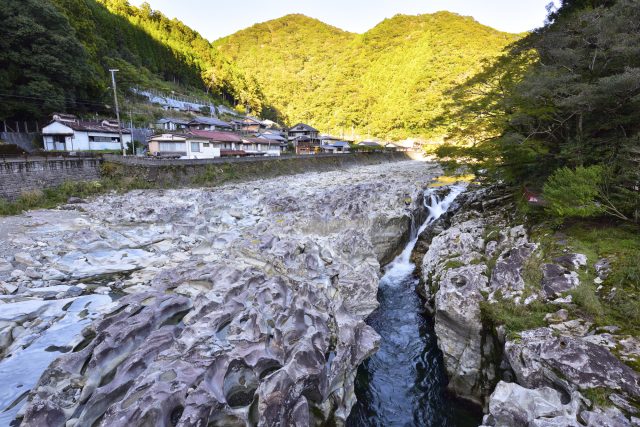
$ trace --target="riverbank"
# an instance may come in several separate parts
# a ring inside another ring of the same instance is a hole
[[[353,167],[409,160],[414,156],[407,153],[359,153],[355,154],[330,154],[260,158],[243,158],[200,160],[164,160],[114,156],[90,159],[39,159],[35,161],[22,160],[8,163],[0,171],[0,215],[15,215],[27,210],[42,208],[52,208],[68,202],[114,191],[123,192],[139,189],[213,187],[232,182],[238,182],[304,173],[328,171]]]
[[[627,226],[606,221],[573,223],[554,230],[539,217],[521,216],[509,194],[495,189],[479,189],[466,194],[458,208],[435,225],[433,232],[425,234],[419,244],[424,294],[434,315],[435,328],[449,378],[449,389],[458,396],[485,408],[484,425],[492,426],[562,425],[617,426],[639,425],[640,377],[637,371],[640,358],[640,342],[638,338],[638,286],[637,261],[640,257],[640,234]]]

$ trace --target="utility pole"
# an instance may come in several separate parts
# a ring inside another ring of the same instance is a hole
[[[119,109],[116,84],[115,73],[119,71],[118,69],[110,69],[112,80],[112,84],[114,95],[115,108],[116,112],[120,142],[123,157],[126,156],[126,153],[123,141],[122,126],[121,128]]]

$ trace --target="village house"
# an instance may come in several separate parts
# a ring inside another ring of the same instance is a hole
[[[158,120],[155,124],[155,128],[159,130],[169,131],[173,131],[182,130],[187,128],[190,120],[175,118],[163,118]]]
[[[243,149],[243,141],[241,137],[234,133],[229,132],[217,131],[192,130],[188,133],[193,136],[206,139],[212,146],[220,150],[222,156],[242,156],[247,154]]]
[[[288,136],[290,140],[294,140],[302,137],[306,137],[310,140],[313,145],[319,145],[320,143],[319,134],[318,130],[306,124],[302,123],[298,123],[298,124],[292,127],[288,131]]]
[[[315,147],[310,137],[302,135],[294,138],[291,141],[294,146],[296,154],[311,154],[315,153]]]
[[[231,124],[223,121],[216,118],[204,117],[196,117],[188,123],[187,127],[192,130],[205,130],[210,131],[223,130],[230,131],[234,129]]]
[[[149,141],[149,153],[155,156],[163,156],[178,157],[190,159],[205,159],[221,157],[221,150],[213,145],[208,139],[194,135],[186,134],[163,134],[152,137]]]
[[[383,149],[383,145],[380,143],[374,140],[366,140],[362,141],[357,144],[358,146],[367,147],[371,149]]]
[[[338,154],[349,153],[350,145],[347,141],[335,141],[330,144],[325,144],[321,145],[321,150],[324,152]]]
[[[80,120],[75,116],[67,114],[53,114],[53,121],[42,129],[44,148],[47,151],[104,151],[109,150],[118,151],[122,149],[120,138],[120,134],[122,134],[122,141],[125,148],[132,140],[131,132],[127,129],[119,128],[117,123],[109,120],[105,120],[98,122]]]
[[[407,140],[395,142],[390,142],[385,145],[385,149],[390,149],[396,151],[403,152],[414,151],[415,141],[410,139],[407,139]]]
[[[232,122],[235,130],[240,132],[244,134],[255,134],[267,129],[267,125],[257,118],[249,116],[239,120],[235,120]]]
[[[279,144],[283,147],[283,150],[287,148],[288,144],[287,138],[279,131],[268,130],[258,134],[257,137],[268,139]]]
[[[258,137],[249,137],[243,139],[243,150],[249,154],[254,155],[279,156],[283,150],[281,143],[266,138]]]

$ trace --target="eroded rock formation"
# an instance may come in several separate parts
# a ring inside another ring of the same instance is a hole
[[[486,414],[484,421],[485,426],[640,426],[640,375],[626,363],[640,360],[640,341],[635,337],[617,334],[618,328],[613,326],[597,328],[588,320],[573,316],[563,306],[570,306],[571,296],[566,293],[580,285],[579,273],[588,263],[586,255],[569,253],[542,264],[528,263],[538,250],[538,244],[530,241],[524,226],[514,224],[508,213],[512,210],[505,198],[486,189],[473,191],[465,195],[458,210],[451,213],[439,227],[439,232],[427,236],[423,245],[427,249],[422,261],[423,289],[435,318],[435,328],[449,378],[449,389],[460,397],[483,406]],[[493,304],[529,305],[536,302],[558,307],[544,317],[548,326],[507,335],[504,327],[483,317],[482,306]],[[610,269],[606,260],[592,260],[600,284]],[[593,395],[601,396],[597,402],[586,397]],[[531,277],[525,280],[525,269]]]
[[[317,174],[310,174],[228,186],[212,190],[143,191],[101,197],[88,204],[72,205],[75,210],[38,212],[10,220],[11,228],[2,230],[7,250],[25,255],[11,258],[6,252],[5,262],[12,265],[3,274],[6,306],[38,298],[37,293],[55,286],[48,298],[66,298],[70,292],[124,294],[122,298],[107,307],[44,373],[28,397],[22,426],[152,425],[157,426],[312,425],[332,420],[341,425],[354,402],[353,381],[357,366],[376,349],[378,335],[363,321],[375,308],[380,263],[392,258],[408,236],[412,214],[420,209],[424,189],[438,171],[436,166],[417,162],[405,162]],[[20,358],[19,351],[9,357]],[[113,273],[128,273],[114,278]]]

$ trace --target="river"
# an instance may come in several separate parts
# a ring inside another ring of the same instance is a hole
[[[457,427],[478,426],[482,417],[446,395],[446,376],[441,353],[438,348],[432,322],[425,312],[424,302],[415,290],[419,280],[415,273],[415,266],[409,259],[420,234],[446,211],[464,187],[455,185],[446,197],[440,199],[432,189],[425,192],[425,205],[430,214],[419,229],[412,230],[412,238],[403,251],[395,260],[385,267],[377,295],[380,306],[369,318],[367,323],[381,335],[380,350],[359,367],[356,380],[356,394],[358,402],[353,409],[347,423],[348,427],[393,426],[453,426]]]

